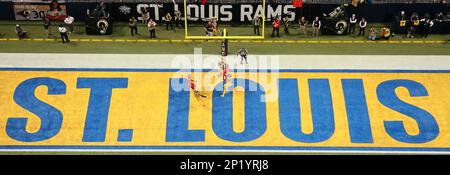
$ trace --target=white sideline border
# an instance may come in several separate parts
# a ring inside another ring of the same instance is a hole
[[[111,68],[134,69],[173,69],[172,62],[174,58],[188,59],[192,64],[194,61],[194,54],[71,54],[37,53],[0,53],[0,68]],[[249,54],[249,61],[253,58],[260,57],[279,58],[279,69],[322,69],[339,70],[343,69],[358,70],[450,70],[450,55],[253,55]],[[218,61],[221,56],[215,55],[209,55],[203,54],[203,60],[212,59]],[[230,61],[240,62],[240,58],[236,55],[230,55],[226,58],[228,63]],[[216,66],[197,67],[193,69],[216,69]]]

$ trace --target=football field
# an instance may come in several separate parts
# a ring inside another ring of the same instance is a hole
[[[0,149],[2,154],[164,154],[361,154],[450,154],[450,124],[448,120],[450,103],[446,99],[450,99],[450,58],[448,54],[390,55],[383,54],[351,55],[342,53],[335,55],[313,54],[305,55],[283,54],[259,54],[249,55],[248,64],[241,64],[240,58],[233,54],[225,58],[231,69],[231,79],[225,86],[217,66],[219,54],[207,54],[198,49],[191,54],[121,54],[51,53],[0,53],[0,126]],[[189,74],[196,80],[197,89],[207,98],[196,98],[186,81]],[[10,41],[20,43],[36,43],[23,41]]]
[[[157,28],[157,39],[149,39],[146,26],[138,24],[139,35],[131,37],[126,23],[115,23],[113,35],[96,36],[84,34],[83,23],[76,24],[74,33],[70,34],[71,43],[61,44],[55,28],[51,27],[54,37],[46,38],[40,22],[22,22],[30,36],[22,40],[17,39],[9,21],[0,21],[0,133],[0,154],[252,154],[450,154],[450,122],[446,117],[449,113],[450,63],[449,35],[431,35],[427,38],[419,37],[411,39],[398,35],[388,40],[369,41],[363,37],[355,35],[314,37],[302,34],[295,28],[291,28],[291,35],[281,34],[280,38],[270,37],[271,27],[266,27],[265,40],[230,40],[226,62],[230,67],[231,78],[225,83],[217,67],[220,56],[220,40],[186,40],[182,29],[168,30]],[[229,32],[252,36],[251,26],[225,26]],[[197,98],[189,87],[187,78],[190,74],[195,81],[196,87],[206,98]],[[236,52],[245,47],[249,52],[248,64],[242,64]],[[194,35],[202,35],[203,27],[193,26],[189,28]],[[384,24],[374,24],[378,29]]]

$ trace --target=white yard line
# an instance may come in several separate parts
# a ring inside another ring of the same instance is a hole
[[[5,68],[114,68],[137,69],[177,69],[186,64],[191,65],[187,68],[202,69],[215,69],[220,56],[216,55],[202,55],[202,59],[193,59],[198,57],[186,54],[182,55],[160,54],[54,54],[32,53],[0,53],[0,67]],[[248,59],[250,69],[262,69],[262,60],[269,58],[274,64],[268,66],[275,69],[340,69],[365,70],[450,70],[450,55],[375,55],[250,55]],[[240,64],[240,58],[235,55],[231,55],[226,58],[232,68],[244,69],[245,67]]]

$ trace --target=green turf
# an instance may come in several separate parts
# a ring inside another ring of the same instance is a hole
[[[55,53],[119,53],[150,54],[188,54],[193,53],[194,48],[203,48],[203,53],[210,54],[219,54],[220,48],[220,44],[216,42],[170,43],[126,43],[122,42],[112,43],[107,42],[103,43],[73,42],[69,44],[62,44],[58,42],[41,42],[19,41],[0,41],[0,52]],[[450,48],[448,44],[310,44],[268,43],[233,43],[229,42],[229,51],[233,54],[240,48],[244,47],[248,49],[251,54],[377,54],[402,55],[406,54],[411,55],[450,55]],[[98,35],[86,35],[84,31],[84,27],[83,23],[77,23],[75,29],[75,33],[71,34],[69,38],[88,38],[111,39],[123,38],[126,39],[144,39],[148,38],[148,32],[144,24],[139,24],[138,30],[140,35],[132,37],[126,23],[115,23],[113,35],[100,36]],[[271,31],[271,27],[266,27],[266,40],[365,40],[365,38],[354,35],[348,36],[325,36],[315,37],[301,35],[297,28],[291,28],[291,35],[286,35],[280,30],[281,38],[270,38]],[[20,22],[28,33],[30,38],[45,38],[44,29],[41,22],[24,22]],[[157,31],[157,35],[158,39],[184,39],[184,29],[171,30],[167,31],[161,23]],[[14,29],[15,21],[0,21],[0,38],[17,38]],[[226,27],[231,34],[236,33],[243,35],[250,35],[253,33],[251,26],[227,26],[223,25],[220,27]],[[448,40],[450,35],[430,35],[430,37],[425,39],[420,37],[413,39],[407,39],[402,36],[396,36],[391,40]],[[189,26],[190,35],[201,35],[204,29],[198,25]],[[57,39],[58,33],[56,27],[60,22],[53,22],[51,30]],[[382,27],[382,24],[377,24],[376,27]]]
[[[55,42],[0,42],[0,52],[9,53],[100,53],[139,54],[192,54],[195,48],[202,48],[204,54],[219,54],[220,47],[219,43],[132,43],[99,43],[73,42],[69,44],[63,44]],[[245,47],[249,50],[250,54],[276,54],[280,55],[287,54],[300,54],[304,55],[321,54],[337,55],[337,54],[386,55],[450,55],[450,49],[449,45],[443,44],[429,44],[425,45],[415,44],[399,44],[395,45],[391,44],[279,44],[259,43],[261,44],[251,43],[230,43],[229,50],[230,54],[235,54],[239,48]]]

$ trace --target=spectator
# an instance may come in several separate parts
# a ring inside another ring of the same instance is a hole
[[[178,10],[177,10],[174,12],[175,16],[175,26],[178,27],[179,27],[181,20],[181,12]]]
[[[170,29],[173,30],[172,19],[172,17],[170,13],[167,13],[164,20],[165,20],[166,24],[166,30],[169,30],[169,25],[170,27]]]
[[[69,42],[70,42],[70,39],[69,41],[67,31],[66,27],[65,27],[61,24],[60,23],[58,30],[59,30],[62,41],[62,43]]]
[[[301,33],[302,31],[304,35],[307,35],[306,27],[308,23],[308,21],[303,17],[301,17],[298,22],[299,22],[300,30]]]
[[[51,38],[50,26],[51,24],[50,20],[48,18],[44,18],[44,23],[43,23],[46,35],[47,35],[47,38]]]
[[[355,34],[355,30],[357,22],[356,14],[352,14],[352,16],[349,20],[349,27],[348,34]]]
[[[150,38],[156,38],[156,23],[151,19],[149,19],[149,21],[147,25],[149,30],[150,36]]]
[[[370,34],[368,39],[374,41],[376,40],[377,32],[377,30],[373,27],[371,27],[370,30]]]
[[[281,26],[280,22],[280,18],[279,20],[278,16],[276,16],[272,24],[273,24],[272,38],[273,37],[274,37],[275,32],[277,33],[277,37],[281,37],[279,35],[280,24]]]
[[[358,36],[360,36],[362,33],[363,38],[365,35],[365,29],[367,25],[367,21],[366,23],[365,18],[362,18],[360,22],[359,21],[359,26],[360,28]]]
[[[321,27],[321,21],[320,21],[318,16],[317,15],[312,23],[313,32],[313,36],[319,36]]]
[[[26,31],[18,24],[16,24],[15,32],[16,32],[20,40],[21,39],[22,39],[26,37]]]
[[[74,18],[72,16],[68,16],[64,19],[64,23],[69,27],[69,33],[73,33],[74,31]]]
[[[137,21],[135,17],[133,15],[133,17],[129,19],[129,26],[131,31],[131,35],[134,36],[135,34],[138,35],[137,26]]]
[[[256,15],[255,15],[252,21],[252,22],[254,29],[254,34],[256,35],[260,35],[260,34],[261,18],[262,17],[260,17]]]
[[[289,35],[289,18],[286,14],[285,17],[283,19],[284,27],[284,31],[286,35]]]

